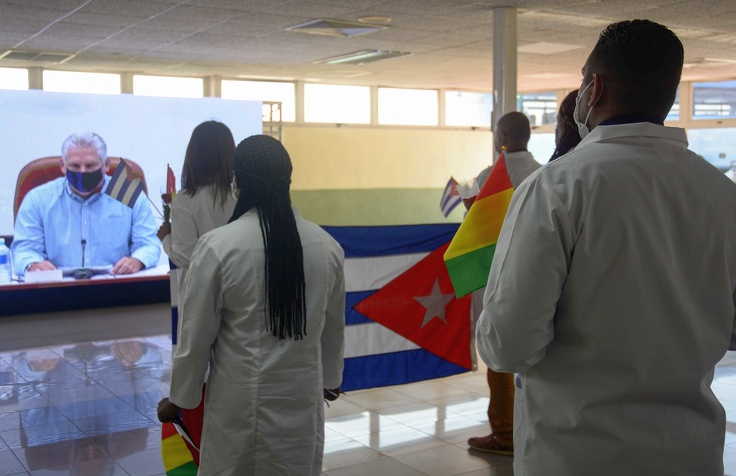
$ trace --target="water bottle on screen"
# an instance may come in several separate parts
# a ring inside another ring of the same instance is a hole
[[[0,283],[9,283],[11,280],[10,257],[10,252],[9,248],[5,244],[4,240],[0,239]]]

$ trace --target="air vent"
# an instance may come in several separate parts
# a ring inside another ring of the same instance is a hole
[[[411,54],[410,52],[405,52],[390,50],[381,50],[367,49],[357,51],[343,55],[321,59],[314,62],[316,64],[356,64],[356,65],[373,62],[386,59],[404,56]]]
[[[287,31],[306,34],[336,37],[351,37],[369,34],[388,28],[386,25],[378,25],[341,20],[329,19],[316,19],[304,23],[286,28]]]
[[[29,51],[12,50],[8,50],[0,56],[0,59],[4,60],[27,61],[50,63],[62,63],[74,55],[63,53],[33,52]]]

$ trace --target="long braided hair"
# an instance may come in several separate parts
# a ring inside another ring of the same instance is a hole
[[[264,244],[267,308],[266,329],[277,338],[299,340],[307,334],[303,251],[289,194],[292,166],[289,154],[280,142],[266,135],[256,135],[243,140],[236,148],[234,160],[234,173],[239,196],[230,222],[234,221],[253,208],[257,210]]]

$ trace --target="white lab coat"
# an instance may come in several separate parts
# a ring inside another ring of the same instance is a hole
[[[575,150],[531,175],[514,194],[496,249],[477,332],[477,342],[482,359],[495,370],[521,373],[523,389],[517,392],[515,420],[515,476],[686,476],[721,476],[726,415],[710,388],[716,363],[725,355],[734,327],[736,270],[736,184],[687,148],[686,131],[645,123],[596,127]]]
[[[280,475],[318,476],[321,471],[324,436],[323,389],[339,387],[342,379],[345,296],[343,268],[344,254],[339,245],[321,228],[297,216],[297,225],[303,248],[306,289],[307,335],[302,341],[279,340],[266,330],[266,304],[263,242],[257,212],[253,210],[238,219],[203,236],[196,245],[187,275],[183,299],[181,332],[174,356],[170,400],[182,408],[193,408],[199,404],[206,371],[209,365],[199,476],[265,476]]]
[[[181,191],[175,195],[171,205],[172,232],[164,238],[163,243],[164,250],[171,260],[178,268],[171,271],[170,276],[170,285],[172,306],[176,307],[179,303],[179,297],[183,291],[184,279],[195,244],[200,237],[211,230],[227,223],[232,215],[235,203],[235,197],[229,192],[224,203],[215,198],[214,185],[202,186],[193,196]]]

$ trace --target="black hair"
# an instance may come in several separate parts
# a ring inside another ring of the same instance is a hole
[[[550,162],[566,154],[571,150],[578,145],[581,140],[576,124],[573,118],[578,90],[574,90],[567,95],[561,103],[557,116],[557,121],[555,135],[555,140],[556,148],[550,160]]]
[[[209,185],[214,185],[214,191],[215,201],[223,205],[231,191],[231,185],[233,174],[233,157],[235,149],[235,143],[231,132],[227,126],[217,121],[207,121],[198,125],[193,131],[187,147],[182,173],[182,188],[184,192],[191,196],[195,195],[200,188]]]
[[[664,120],[672,107],[682,72],[684,57],[684,51],[682,43],[674,33],[663,25],[647,20],[632,20],[611,24],[603,30],[588,60],[588,73],[599,73],[614,95],[614,99],[623,113],[644,115]]]
[[[236,220],[253,208],[257,209],[264,247],[267,307],[266,329],[277,338],[299,340],[306,336],[306,311],[303,251],[289,194],[292,166],[289,154],[280,142],[266,135],[256,135],[243,140],[236,148],[234,160],[234,172],[239,195],[231,221]]]

